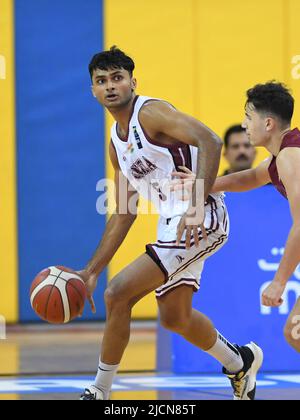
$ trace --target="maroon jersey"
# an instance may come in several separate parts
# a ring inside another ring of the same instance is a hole
[[[274,156],[271,163],[269,167],[269,173],[273,184],[278,191],[286,198],[287,198],[287,193],[285,187],[279,177],[277,166],[276,157]],[[300,148],[300,131],[296,128],[288,133],[284,138],[281,146],[280,151],[286,148],[295,147],[296,147]]]

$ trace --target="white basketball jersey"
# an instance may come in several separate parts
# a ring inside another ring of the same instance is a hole
[[[178,194],[174,192],[170,193],[168,185],[172,178],[172,172],[179,171],[179,166],[186,166],[194,172],[197,172],[197,164],[198,148],[181,143],[179,145],[167,146],[161,145],[150,139],[139,122],[139,112],[146,102],[154,100],[158,100],[150,97],[137,96],[134,101],[132,114],[129,124],[128,136],[127,141],[122,140],[118,135],[117,128],[117,122],[112,126],[111,137],[113,145],[116,151],[121,171],[135,189],[146,199],[151,201],[156,207],[160,215],[167,219],[182,215],[188,210],[189,202],[178,199]],[[220,194],[212,194],[213,197],[218,198]]]

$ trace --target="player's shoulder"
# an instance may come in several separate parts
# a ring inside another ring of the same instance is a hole
[[[172,105],[167,101],[163,99],[153,98],[146,98],[144,103],[143,103],[141,108],[140,113],[154,112],[158,110],[175,109],[173,105]]]
[[[173,105],[166,101],[162,99],[149,98],[144,104],[143,104],[139,112],[139,119],[144,123],[148,124],[152,124],[159,119],[163,118],[165,116],[171,112],[174,112],[175,109]]]
[[[295,177],[297,177],[300,172],[300,148],[296,147],[287,147],[282,150],[277,157],[276,160],[277,169],[281,179],[287,180],[288,178],[292,181]]]
[[[300,145],[299,143],[299,147],[286,147],[280,151],[280,152],[277,157],[277,162],[282,162],[287,160],[292,161],[290,160],[295,160],[299,161],[300,159]]]

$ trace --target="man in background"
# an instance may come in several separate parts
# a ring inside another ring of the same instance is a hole
[[[227,161],[230,167],[225,171],[223,175],[227,175],[245,170],[251,169],[253,165],[254,161],[256,157],[256,151],[255,147],[251,144],[244,128],[240,125],[231,126],[226,132],[224,139],[224,148],[225,146],[224,156]]]

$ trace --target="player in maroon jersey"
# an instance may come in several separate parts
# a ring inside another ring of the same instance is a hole
[[[276,188],[289,202],[293,219],[293,224],[286,244],[285,251],[278,270],[272,283],[263,293],[262,302],[265,306],[278,307],[282,305],[283,301],[282,297],[289,279],[300,263],[300,131],[297,129],[291,130],[291,122],[294,110],[294,99],[288,89],[280,83],[270,82],[263,85],[258,85],[247,92],[246,115],[244,125],[250,140],[255,147],[264,147],[271,153],[271,157],[266,160],[256,168],[218,178],[212,191],[242,192],[254,189],[272,182]],[[285,326],[285,336],[289,344],[300,353],[300,343],[297,324],[300,320],[300,298],[299,298]],[[174,183],[174,188],[179,189],[181,184],[185,182],[185,189],[193,182],[194,177],[193,173],[185,168],[185,174],[175,173],[181,180]]]

